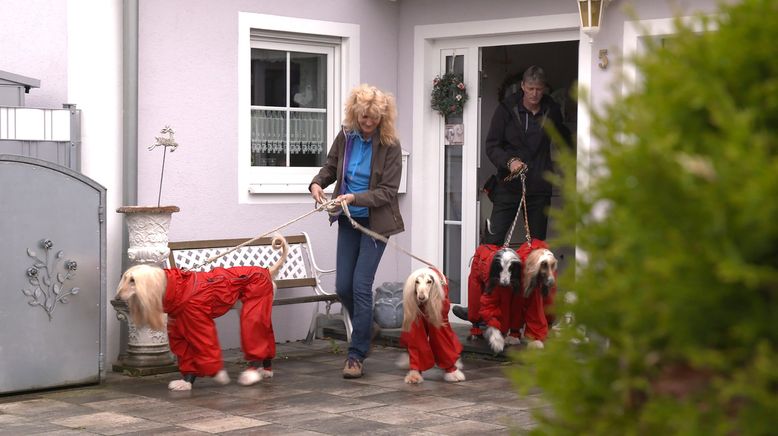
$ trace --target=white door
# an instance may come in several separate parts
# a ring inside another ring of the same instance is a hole
[[[439,189],[443,195],[440,227],[442,231],[442,267],[449,281],[449,294],[452,304],[466,303],[466,282],[469,269],[469,260],[477,241],[477,191],[474,187],[475,170],[478,164],[479,149],[478,132],[478,75],[477,48],[440,49],[440,74],[453,72],[462,75],[466,88],[468,99],[463,113],[440,118],[441,139],[440,146],[440,178]]]

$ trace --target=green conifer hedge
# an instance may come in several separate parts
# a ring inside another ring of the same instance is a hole
[[[512,373],[521,389],[540,387],[551,407],[537,410],[538,434],[583,435],[665,434],[736,435],[778,434],[778,0],[748,0],[722,7],[716,17],[696,20],[709,30],[699,34],[678,22],[678,36],[651,45],[635,62],[640,80],[633,93],[619,98],[591,117],[601,153],[589,170],[597,175],[584,190],[569,176],[564,179],[564,193],[570,201],[554,217],[564,230],[555,244],[576,245],[587,258],[561,277],[560,290],[574,290],[577,300],[568,304],[560,294],[557,311],[574,313],[576,328],[567,327],[540,352],[524,351],[518,358],[527,362]],[[567,174],[575,174],[575,157],[567,155],[561,159]]]

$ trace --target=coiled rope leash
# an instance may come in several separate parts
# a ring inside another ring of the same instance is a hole
[[[201,262],[183,270],[186,271],[196,270],[228,254],[254,242],[262,238],[277,232],[280,230],[317,212],[326,211],[331,214],[337,212],[339,207],[349,220],[353,227],[373,238],[381,241],[391,246],[426,265],[432,268],[438,269],[434,264],[418,257],[409,252],[382,235],[364,227],[355,221],[351,216],[346,202],[342,200],[339,202],[333,199],[319,204],[312,210],[272,229],[225,251],[214,255]]]
[[[531,245],[531,235],[528,222],[526,200],[526,173],[528,170],[526,163],[521,170],[510,174],[503,179],[507,182],[513,180],[517,177],[521,178],[522,191],[520,203],[513,221],[510,227],[503,245],[504,248],[509,246],[516,223],[521,213],[522,207],[524,208],[524,216],[525,236],[527,243]]]
[[[250,244],[262,238],[277,232],[282,229],[314,213],[326,210],[336,203],[334,200],[329,200],[310,211],[300,216],[280,225],[273,229],[265,233],[259,235],[232,248],[222,253],[219,253],[208,258],[206,260],[199,264],[194,265],[189,268],[184,269],[184,271],[189,271],[201,268],[206,265],[240,248]]]
[[[348,219],[353,227],[358,230],[373,238],[392,246],[396,249],[431,268],[438,269],[434,264],[423,259],[413,254],[391,241],[387,238],[361,225],[352,218],[347,205],[345,201],[342,200],[339,205],[340,208]],[[333,213],[338,210],[334,207],[330,207],[328,211]],[[329,201],[333,203],[333,200]]]

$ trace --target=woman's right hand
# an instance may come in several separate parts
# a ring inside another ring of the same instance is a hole
[[[326,196],[323,190],[320,185],[314,183],[312,184],[311,185],[311,190],[310,190],[312,198],[319,204],[321,204],[327,201]]]

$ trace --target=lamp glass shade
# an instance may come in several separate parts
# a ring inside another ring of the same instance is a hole
[[[603,0],[578,0],[578,6],[580,19],[582,30],[588,33],[597,31],[601,23],[603,7]]]

